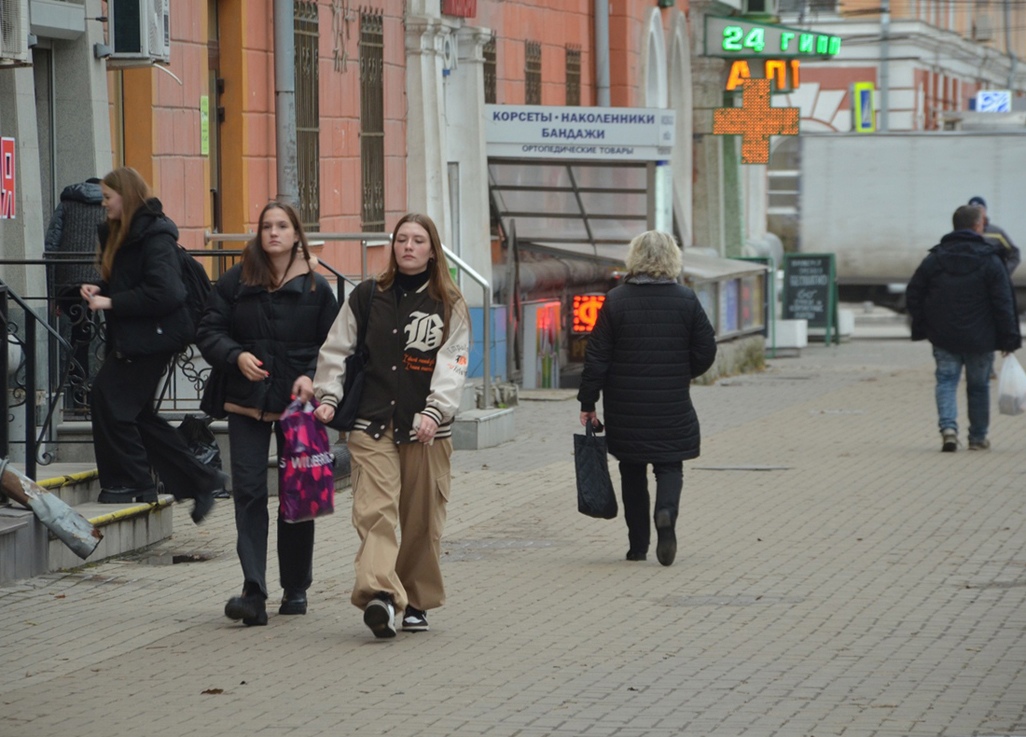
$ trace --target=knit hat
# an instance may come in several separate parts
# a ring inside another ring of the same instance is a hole
[[[986,208],[987,206],[986,201],[980,196],[974,196],[969,200],[968,205],[977,205]]]

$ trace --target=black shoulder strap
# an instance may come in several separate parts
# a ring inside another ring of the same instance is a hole
[[[361,308],[363,312],[362,317],[362,323],[358,329],[358,345],[361,346],[365,344],[369,321],[369,317],[374,293],[376,289],[376,279],[372,279],[365,305],[361,303]]]

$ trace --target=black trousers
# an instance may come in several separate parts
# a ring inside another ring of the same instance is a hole
[[[254,419],[243,415],[229,414],[228,420],[232,473],[232,484],[237,532],[237,550],[244,576],[244,593],[268,595],[266,581],[267,545],[269,527],[267,465],[271,433],[276,437],[276,456],[280,458],[283,440],[279,424]],[[305,592],[311,584],[314,540],[314,520],[292,524],[284,521],[279,512],[277,523],[277,546],[281,586],[289,592]]]
[[[108,355],[94,380],[91,393],[92,426],[95,453],[101,486],[105,489],[124,488],[146,490],[155,486],[151,470],[155,471],[163,483],[166,492],[174,495],[176,499],[195,498],[198,492],[219,490],[223,485],[217,472],[194,457],[176,430],[154,410],[154,395],[171,356],[162,354],[129,359]]]
[[[647,464],[620,461],[619,466],[621,481],[621,491],[625,519],[628,529],[630,550],[642,553],[647,552],[650,542],[652,525],[649,519],[654,519],[655,513],[661,510],[668,510],[674,526],[678,515],[680,498],[682,487],[683,462],[656,463],[652,464],[656,482],[656,492],[655,507],[650,517]]]

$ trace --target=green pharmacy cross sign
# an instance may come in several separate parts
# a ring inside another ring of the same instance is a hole
[[[837,55],[841,47],[841,37],[796,28],[751,22],[737,17],[705,16],[705,56],[727,58],[769,57],[774,59],[785,58],[828,59]]]

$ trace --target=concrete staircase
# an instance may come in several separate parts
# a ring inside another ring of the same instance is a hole
[[[468,381],[464,389],[463,397],[453,427],[453,449],[458,450],[473,450],[494,447],[515,438],[514,409],[517,402],[517,394],[515,384],[492,385],[492,406],[488,409],[483,409],[483,383],[480,379]]]
[[[98,504],[95,500],[100,492],[96,470],[79,463],[55,463],[41,469],[38,483],[80,513],[102,532],[104,538],[85,562],[53,536],[35,517],[32,512],[14,504],[0,504],[0,585],[39,574],[73,568],[136,550],[171,537],[173,515],[171,506],[174,502],[172,495],[161,495],[156,504]]]

